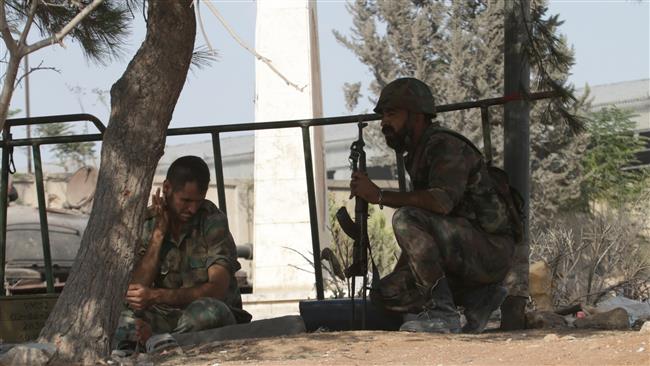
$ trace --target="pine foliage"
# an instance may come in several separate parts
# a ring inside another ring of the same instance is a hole
[[[648,140],[634,134],[635,125],[632,112],[613,107],[608,107],[593,113],[587,126],[589,141],[588,149],[582,160],[585,177],[581,186],[581,199],[579,203],[583,208],[591,202],[604,202],[611,206],[618,207],[633,202],[647,190],[650,173],[649,169],[625,169],[632,164],[637,163],[636,153],[644,149]]]
[[[90,164],[94,165],[95,151],[95,144],[92,142],[78,142],[74,143],[69,143],[52,145],[51,150],[58,161],[58,165],[68,172],[70,167],[76,169]],[[65,123],[51,123],[49,124],[39,125],[37,129],[39,135],[43,137],[72,135],[73,133],[71,126]]]
[[[88,59],[101,64],[121,55],[123,46],[129,33],[129,22],[133,18],[132,9],[138,7],[139,2],[132,0],[106,0],[87,16],[70,32],[69,37],[80,44],[81,48]],[[67,24],[86,6],[90,4],[92,0],[49,0],[41,2],[37,5],[33,20],[35,26],[43,37],[50,37],[60,30]],[[16,33],[21,31],[29,17],[31,1],[25,0],[4,0],[8,26]]]

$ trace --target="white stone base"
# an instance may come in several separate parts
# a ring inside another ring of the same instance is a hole
[[[278,299],[265,296],[260,296],[252,294],[242,294],[243,308],[253,316],[253,320],[258,320],[290,315],[300,315],[299,308],[299,302],[304,299],[294,298]]]

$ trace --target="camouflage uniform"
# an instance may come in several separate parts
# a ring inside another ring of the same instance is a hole
[[[168,233],[162,243],[160,257],[161,262],[160,271],[154,281],[153,287],[172,289],[193,287],[208,282],[208,267],[215,264],[225,267],[230,273],[229,287],[226,296],[222,301],[212,298],[201,298],[194,301],[183,309],[163,304],[157,304],[142,312],[141,318],[151,325],[153,333],[180,333],[214,328],[237,323],[245,323],[251,321],[251,315],[242,309],[241,295],[234,275],[241,267],[237,260],[236,249],[233,239],[227,228],[227,217],[212,202],[205,200],[197,213],[181,232],[180,239],[177,243]],[[126,309],[122,312],[114,340],[114,346],[125,340],[135,341],[135,320],[133,310]],[[145,223],[143,235],[139,248],[139,258],[145,254],[156,220],[150,217]]]
[[[529,246],[525,245],[517,245],[515,248],[513,258],[513,267],[504,280],[504,284],[508,289],[509,296],[515,296],[527,299],[529,296]]]
[[[428,289],[432,288],[440,278],[446,275],[457,305],[463,305],[463,290],[501,282],[511,268],[514,245],[506,204],[495,191],[485,164],[480,153],[462,139],[432,123],[425,131],[416,150],[405,159],[414,190],[425,190],[434,197],[436,202],[450,212],[446,215],[413,207],[401,207],[394,213],[392,225],[402,254],[393,273],[381,280],[380,290],[387,306],[393,310],[415,312],[424,303]]]

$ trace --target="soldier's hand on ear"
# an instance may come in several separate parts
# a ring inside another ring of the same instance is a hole
[[[167,233],[167,231],[169,224],[169,215],[167,205],[164,196],[161,196],[161,192],[160,188],[158,188],[155,195],[152,195],[152,207],[154,214],[156,218],[154,230],[163,236]]]

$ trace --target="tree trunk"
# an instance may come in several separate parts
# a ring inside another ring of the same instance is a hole
[[[111,88],[111,116],[103,140],[99,178],[92,212],[74,265],[64,290],[40,335],[39,342],[50,342],[57,346],[56,362],[75,362],[92,363],[109,354],[111,341],[124,301],[124,296],[134,263],[135,247],[140,235],[153,177],[158,162],[163,153],[166,133],[176,103],[186,79],[194,45],[196,25],[191,0],[177,1],[148,1],[147,37],[123,75]]]
[[[0,131],[3,131],[8,115],[11,99],[14,91],[21,58],[16,56],[15,53],[11,53],[9,57],[9,61],[6,67],[2,88],[0,95]]]

